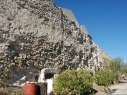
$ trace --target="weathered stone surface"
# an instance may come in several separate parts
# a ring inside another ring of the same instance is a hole
[[[28,79],[37,74],[41,69],[46,68],[56,68],[61,70],[69,68],[83,68],[90,67],[95,65],[94,61],[97,61],[98,56],[97,55],[97,48],[96,44],[93,43],[92,38],[88,33],[86,33],[78,23],[74,17],[69,17],[70,13],[66,12],[64,9],[60,8],[55,5],[54,4],[52,0],[0,0],[0,55],[0,75],[1,73],[0,79],[4,80],[5,79],[9,78],[8,82],[13,82],[19,79],[23,76],[27,76]]]

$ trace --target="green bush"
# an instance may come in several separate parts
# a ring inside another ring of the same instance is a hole
[[[104,70],[106,69],[98,71],[97,71],[95,76],[96,78],[96,83],[101,86],[108,86],[114,83],[115,80],[116,82],[116,74],[112,72],[114,71],[110,70]]]
[[[81,70],[76,71],[78,70],[66,70],[57,77],[54,82],[54,89],[55,95],[87,95],[84,93],[90,93],[92,89],[91,90],[93,81],[92,75],[89,71]]]

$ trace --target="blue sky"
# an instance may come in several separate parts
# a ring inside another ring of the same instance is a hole
[[[114,58],[116,57],[120,57],[126,61],[127,61],[127,0],[55,0],[57,4],[58,5],[72,10],[80,24],[85,25],[88,31],[92,36],[95,42],[101,46],[108,54]]]

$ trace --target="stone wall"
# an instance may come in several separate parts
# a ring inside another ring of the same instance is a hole
[[[73,14],[69,15],[67,11],[66,11],[62,8],[58,7],[54,4],[52,0],[0,0],[0,55],[0,75],[1,73],[0,79],[5,79],[9,78],[9,82],[15,81],[23,76],[28,76],[26,77],[30,78],[36,74],[38,74],[41,69],[46,68],[56,68],[60,71],[64,70],[68,68],[89,68],[94,67],[96,62],[98,62],[97,48],[98,48],[94,42],[93,42],[92,38],[78,23],[74,18],[76,17],[70,17],[74,15]]]

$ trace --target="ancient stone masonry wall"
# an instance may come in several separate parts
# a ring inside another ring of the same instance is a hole
[[[11,82],[18,79],[23,76],[26,75],[32,76],[39,72],[41,69],[49,67],[52,68],[56,68],[60,70],[70,68],[85,68],[90,66],[89,64],[93,63],[94,58],[92,57],[95,55],[96,45],[94,48],[93,44],[92,37],[82,29],[82,27],[76,24],[77,22],[69,18],[66,14],[63,9],[58,7],[54,4],[52,0],[0,0],[0,75],[1,73],[0,79],[5,79],[9,78]]]

